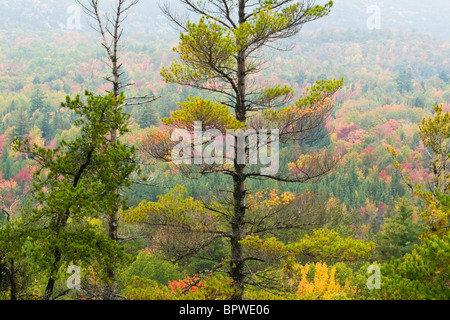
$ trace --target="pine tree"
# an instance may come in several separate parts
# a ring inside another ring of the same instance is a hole
[[[410,92],[412,89],[412,75],[411,71],[403,71],[399,73],[395,79],[395,81],[397,84],[398,91],[403,92]]]
[[[413,216],[414,212],[409,200],[406,198],[401,198],[397,203],[396,209],[392,216],[386,218],[382,227],[382,231],[377,234],[376,250],[380,261],[388,261],[392,258],[402,258],[406,253],[411,253],[414,248],[414,246],[420,244],[419,236],[424,232],[423,220],[415,221]]]
[[[138,112],[137,122],[140,126],[142,128],[147,128],[155,124],[159,121],[159,117],[158,113],[155,108],[151,105],[150,104],[146,104],[142,106],[141,106],[139,111]]]
[[[433,235],[419,246],[415,247],[412,253],[408,253],[401,259],[395,259],[381,266],[381,290],[372,290],[372,295],[378,299],[403,300],[450,300],[450,291],[448,284],[450,280],[448,267],[450,264],[450,235],[440,237]]]
[[[45,105],[45,101],[46,97],[45,95],[40,88],[38,88],[33,91],[31,98],[30,115],[32,115],[36,110],[40,110],[44,109]]]
[[[62,106],[74,111],[79,117],[75,122],[81,129],[80,136],[72,141],[64,141],[54,150],[36,146],[27,146],[27,141],[21,141],[16,138],[14,142],[14,150],[29,154],[39,167],[35,175],[34,192],[39,205],[34,210],[28,226],[28,233],[34,244],[33,248],[34,254],[48,279],[43,299],[54,299],[55,284],[60,274],[59,270],[69,263],[77,264],[97,262],[103,267],[102,271],[114,269],[125,256],[116,241],[109,238],[103,230],[99,231],[90,221],[113,213],[117,202],[117,189],[126,187],[130,185],[129,175],[135,170],[134,149],[119,142],[111,143],[107,140],[107,134],[112,128],[121,134],[127,132],[127,121],[129,116],[122,113],[121,108],[115,109],[117,101],[113,94],[103,97],[86,92],[87,102],[83,103],[78,95],[73,101],[69,96]],[[123,104],[124,98],[122,94],[118,101]],[[124,204],[126,199],[122,197],[119,201]],[[56,296],[68,293],[64,291]]]
[[[55,126],[53,120],[52,122],[51,110],[50,106],[46,103],[43,108],[40,111],[41,116],[39,118],[37,122],[38,127],[42,130],[43,134],[43,138],[49,141],[54,138],[57,129]]]
[[[36,84],[40,84],[41,82],[40,78],[38,76],[34,76],[36,77],[34,78],[32,83],[36,85]]]
[[[324,5],[316,5],[311,1],[268,1],[250,2],[245,0],[200,2],[188,0],[182,0],[188,9],[200,17],[196,22],[180,20],[170,7],[163,8],[169,19],[182,29],[179,45],[173,50],[180,56],[169,67],[163,68],[161,74],[166,82],[189,86],[215,94],[216,102],[196,97],[189,98],[164,122],[169,128],[192,129],[195,121],[204,121],[208,128],[222,130],[222,135],[226,129],[252,129],[256,131],[277,128],[282,134],[279,140],[283,143],[314,140],[313,131],[323,125],[333,106],[331,96],[343,86],[343,80],[319,80],[295,105],[281,110],[292,97],[293,89],[286,86],[276,85],[267,88],[256,85],[256,77],[265,61],[260,59],[263,47],[273,47],[277,40],[290,38],[298,33],[304,24],[328,15],[333,4],[332,0]],[[218,173],[223,173],[231,178],[232,193],[231,215],[224,212],[230,231],[216,235],[228,238],[230,244],[229,273],[235,283],[236,293],[232,299],[242,299],[245,285],[247,261],[253,259],[245,254],[241,241],[246,235],[248,181],[252,179],[271,179],[281,182],[305,182],[328,173],[336,162],[336,158],[324,152],[318,152],[301,158],[291,165],[300,169],[297,174],[286,176],[279,174],[262,174],[235,158],[231,169],[221,166],[182,166],[191,176]],[[157,132],[148,139],[149,154],[166,161],[165,155],[170,155],[173,145],[167,132]],[[260,233],[271,228],[261,224]],[[271,221],[277,221],[274,216]]]
[[[22,137],[29,132],[31,126],[28,114],[25,110],[21,109],[16,114],[15,118],[13,135],[16,137]]]

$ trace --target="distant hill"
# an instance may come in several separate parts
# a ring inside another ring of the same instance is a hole
[[[375,14],[379,14],[380,29],[395,29],[416,31],[429,34],[438,39],[450,40],[450,20],[448,16],[450,9],[450,0],[434,0],[430,1],[416,0],[396,0],[392,1],[370,0],[334,0],[335,4],[330,16],[311,23],[304,27],[309,30],[322,28],[367,29],[367,21]],[[60,29],[79,29],[83,31],[90,31],[85,15],[81,11],[75,0],[1,0],[0,5],[0,29],[30,29],[37,30]],[[134,33],[142,33],[175,34],[176,32],[162,14],[158,6],[164,0],[142,0],[132,11],[127,22],[132,28],[126,28]],[[176,1],[170,0],[169,3],[177,10],[183,11],[183,6]],[[108,5],[115,0],[104,0],[103,2]],[[325,4],[326,0],[320,0],[316,2]]]
[[[415,31],[429,34],[438,39],[450,40],[450,20],[448,16],[450,9],[450,1],[446,0],[434,0],[428,1],[416,0],[334,0],[334,6],[329,16],[307,25],[304,29],[309,29],[335,27],[346,29],[350,28],[359,29],[368,29],[367,21],[375,13],[374,9],[379,8],[380,20],[380,25],[381,29],[394,29]],[[317,3],[326,3],[322,0]]]
[[[40,30],[40,31],[57,29],[68,30],[91,31],[86,15],[82,10],[80,5],[74,0],[4,0],[0,2],[0,29],[7,30],[15,29],[30,30]],[[129,11],[129,18],[125,21],[128,25],[126,29],[130,30],[134,33],[175,33],[171,30],[167,20],[162,14],[158,6],[158,0],[143,0],[135,7]],[[101,2],[104,8],[109,9],[116,0],[104,0],[99,2]]]

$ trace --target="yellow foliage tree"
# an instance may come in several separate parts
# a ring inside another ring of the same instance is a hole
[[[299,265],[298,267],[298,271],[301,277],[296,294],[302,299],[315,300],[333,300],[350,299],[356,294],[356,289],[350,286],[348,279],[346,279],[344,286],[340,285],[335,279],[336,267],[329,268],[325,262],[319,262],[314,265],[314,277],[312,281],[307,280],[311,265],[307,264],[303,266]]]

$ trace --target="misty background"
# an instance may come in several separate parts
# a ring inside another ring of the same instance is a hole
[[[357,29],[406,30],[424,33],[437,39],[450,40],[450,20],[448,16],[450,9],[450,0],[431,0],[427,1],[419,0],[335,0],[333,9],[329,16],[306,25],[305,30],[324,28]],[[91,32],[92,30],[87,23],[85,15],[75,0],[1,0],[0,5],[0,30],[20,29],[25,30],[47,30],[51,29],[76,30],[83,32]],[[127,32],[138,34],[172,34],[177,35],[178,33],[162,14],[158,4],[166,2],[182,14],[185,12],[182,5],[176,0],[163,1],[159,0],[141,0],[139,4],[132,9],[126,22],[127,26]],[[379,16],[376,28],[369,26],[374,14]],[[104,0],[105,6],[116,1],[114,0]],[[320,0],[316,4],[322,4],[328,1]]]

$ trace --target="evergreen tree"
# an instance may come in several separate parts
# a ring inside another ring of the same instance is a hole
[[[40,111],[40,116],[37,121],[37,126],[41,129],[43,138],[48,141],[50,141],[55,135],[57,129],[52,121],[52,117],[50,114],[52,111],[50,105],[46,102]]]
[[[49,141],[54,138],[54,137],[56,133],[56,128],[54,124],[54,122],[52,122],[52,118],[49,113],[45,113],[37,120],[39,129],[41,129],[43,138],[47,141]]]
[[[208,2],[183,0],[188,9],[200,16],[196,22],[182,21],[168,6],[164,10],[166,15],[182,29],[179,45],[173,50],[180,56],[169,67],[163,68],[161,74],[166,82],[189,86],[215,94],[216,102],[196,97],[187,99],[165,122],[168,127],[186,129],[192,128],[194,121],[200,121],[217,130],[240,129],[259,130],[277,128],[282,134],[281,143],[315,140],[313,130],[323,125],[333,108],[331,97],[343,86],[343,80],[318,80],[294,106],[281,109],[292,97],[293,89],[287,86],[277,85],[263,87],[254,80],[264,62],[261,58],[262,48],[273,46],[276,41],[290,38],[297,34],[304,24],[328,15],[333,4],[332,0],[323,5],[317,5],[312,1],[266,1],[250,2],[245,0]],[[227,184],[232,186],[230,193],[233,197],[229,212],[224,214],[229,231],[216,234],[229,239],[230,249],[228,272],[234,281],[236,291],[232,298],[238,300],[243,299],[248,263],[255,257],[246,256],[241,240],[247,236],[247,197],[250,192],[247,187],[248,180],[257,179],[272,179],[279,182],[304,182],[326,175],[336,163],[336,158],[324,152],[316,152],[311,155],[302,157],[293,165],[301,168],[297,173],[286,176],[279,174],[262,174],[239,160],[235,157],[232,168],[194,166],[181,168],[194,176],[221,173],[225,174],[233,180]],[[148,139],[149,154],[166,162],[164,155],[171,154],[172,142],[165,140],[164,133],[158,132]],[[291,219],[283,229],[298,227],[299,219]],[[271,228],[261,221],[257,233],[263,233]],[[267,219],[282,224],[283,218],[272,212],[273,218]]]
[[[412,253],[408,253],[401,259],[395,259],[381,266],[381,290],[372,290],[372,295],[379,299],[402,300],[450,300],[450,291],[448,284],[450,280],[448,268],[450,264],[450,235],[447,234],[441,238],[435,235],[426,240],[420,246],[416,246]]]
[[[13,99],[7,107],[6,110],[7,113],[10,113],[16,111],[17,106],[16,105],[16,101]]]
[[[117,189],[130,186],[129,176],[135,170],[134,149],[119,142],[112,143],[107,140],[107,133],[113,128],[120,134],[127,132],[127,121],[129,116],[121,112],[121,108],[116,109],[117,103],[115,96],[111,94],[105,97],[96,96],[86,91],[87,103],[83,103],[78,95],[74,101],[68,97],[63,107],[73,110],[79,117],[74,123],[82,128],[80,136],[72,141],[64,141],[54,150],[36,146],[27,146],[26,142],[15,139],[14,149],[31,155],[39,166],[35,176],[34,191],[39,206],[34,209],[29,226],[29,235],[34,245],[32,251],[48,279],[43,299],[47,300],[55,297],[54,291],[61,269],[69,264],[88,264],[96,263],[103,267],[99,273],[105,277],[105,270],[115,269],[122,259],[126,257],[116,241],[109,238],[104,231],[94,225],[91,220],[110,215],[114,211],[117,200]],[[118,102],[122,104],[125,96],[121,95]],[[121,198],[119,203],[124,204],[127,199]]]
[[[14,124],[14,131],[13,135],[16,137],[22,137],[29,132],[31,124],[30,123],[29,117],[26,111],[22,109],[16,113]]]
[[[412,75],[411,71],[402,71],[396,76],[395,81],[397,85],[398,91],[403,92],[410,92],[412,89]]]
[[[142,106],[141,106],[139,111],[138,112],[137,122],[141,128],[147,128],[155,124],[159,121],[159,117],[158,113],[155,108],[151,105],[150,104],[146,104]]]
[[[420,140],[420,136],[418,132],[414,132],[412,139],[411,146],[411,147],[413,150],[417,148],[418,146],[419,148]]]
[[[424,230],[423,221],[414,221],[414,212],[409,200],[406,198],[400,198],[397,203],[395,212],[390,216],[386,218],[382,227],[382,231],[377,234],[376,250],[377,254],[381,261],[388,261],[392,258],[401,258],[407,253],[411,253],[414,248],[414,246],[420,244],[419,237]]]
[[[35,85],[42,83],[41,82],[40,78],[38,76],[34,76],[36,77],[34,78],[32,83]]]
[[[13,165],[13,160],[9,157],[9,153],[8,146],[5,142],[2,153],[2,160],[0,166],[0,170],[2,174],[2,178],[6,180],[8,180],[11,178],[12,174],[11,170]]]
[[[30,115],[34,113],[36,110],[40,110],[44,109],[45,105],[45,101],[46,97],[45,95],[40,88],[38,88],[34,90],[32,94],[31,99]]]
[[[449,74],[445,71],[443,70],[439,73],[438,77],[443,81],[446,83],[449,82],[450,78],[448,75]]]

